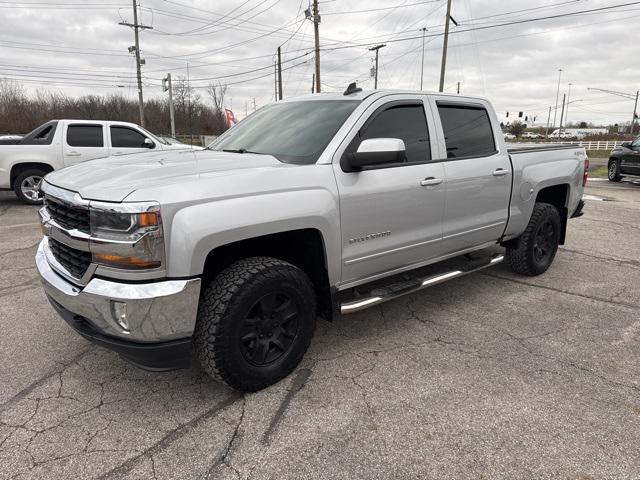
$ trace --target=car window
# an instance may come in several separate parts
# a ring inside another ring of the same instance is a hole
[[[428,128],[423,106],[419,104],[413,105],[398,105],[390,107],[378,113],[361,130],[357,144],[366,139],[377,138],[395,138],[402,139],[405,144],[407,162],[423,162],[431,159],[431,155]]]
[[[447,158],[474,157],[486,156],[496,151],[494,137],[488,113],[484,108],[458,105],[443,105],[439,104],[438,109],[443,129],[447,151]]]
[[[637,137],[632,143],[631,145],[634,147],[640,147],[640,137]]]
[[[145,141],[146,137],[138,131],[127,127],[115,126],[110,126],[111,136],[111,142],[113,147],[120,148],[146,148]]]
[[[69,146],[80,147],[104,147],[103,138],[103,127],[99,125],[69,125],[67,132],[67,143]]]

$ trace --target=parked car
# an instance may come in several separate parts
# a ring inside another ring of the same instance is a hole
[[[522,138],[527,139],[541,139],[544,137],[543,136],[537,133],[533,132],[525,132],[522,134]]]
[[[92,161],[48,174],[41,185],[46,199],[40,213],[44,235],[35,260],[46,294],[54,308],[81,336],[115,351],[138,366],[157,370],[187,367],[193,349],[206,372],[236,389],[253,392],[279,381],[297,366],[312,340],[317,316],[330,320],[507,260],[512,270],[523,275],[540,275],[552,265],[559,244],[564,244],[568,218],[581,215],[588,163],[584,148],[566,146],[506,147],[494,108],[482,98],[420,92],[388,91],[363,92],[351,84],[344,95],[328,94],[292,98],[264,107],[223,134],[207,150],[146,153]]]
[[[608,180],[614,182],[618,182],[624,177],[640,177],[640,136],[631,142],[623,142],[620,146],[616,147],[611,151],[608,163]]]
[[[191,148],[187,145],[172,145],[164,143],[152,134],[137,125],[125,122],[82,120],[53,120],[42,125],[20,139],[9,144],[0,144],[0,190],[14,190],[19,199],[28,204],[39,204],[42,200],[39,193],[38,186],[43,176],[48,172],[96,158],[142,152],[152,150],[167,150]]]
[[[503,136],[505,140],[515,140],[516,138],[517,137],[513,134],[509,133],[503,133],[505,134]]]

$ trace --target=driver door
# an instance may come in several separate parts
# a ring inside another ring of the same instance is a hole
[[[391,101],[382,99],[372,105],[358,121],[345,141],[346,147],[338,149],[333,166],[339,192],[342,244],[342,284],[344,288],[402,270],[436,256],[441,252],[442,226],[445,192],[444,168],[441,162],[432,163],[431,152],[435,150],[428,126],[432,122],[430,109],[417,94],[414,100]],[[404,158],[394,163],[367,167],[359,171],[346,171],[340,162],[351,152],[355,152],[362,141],[374,138],[392,138],[404,140],[406,152]]]
[[[146,152],[156,147],[155,142],[139,131],[130,127],[122,125],[110,125],[109,129],[111,145],[110,150],[110,155],[121,155],[133,153]]]
[[[633,141],[629,147],[624,150],[621,156],[620,167],[620,172],[623,174],[640,175],[640,136]]]

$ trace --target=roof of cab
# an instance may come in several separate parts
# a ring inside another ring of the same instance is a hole
[[[284,101],[306,101],[329,100],[343,100],[348,99],[357,100],[361,100],[374,96],[378,97],[393,94],[429,95],[447,96],[447,97],[479,100],[488,101],[484,97],[460,95],[453,93],[429,91],[394,89],[378,89],[376,90],[366,90],[358,91],[353,93],[345,94],[341,92],[324,92],[317,94],[309,94],[301,95],[281,100]]]

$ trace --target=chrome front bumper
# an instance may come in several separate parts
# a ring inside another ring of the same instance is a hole
[[[129,342],[148,343],[164,342],[191,337],[195,327],[201,282],[200,278],[184,280],[173,280],[144,283],[121,283],[93,277],[84,287],[77,286],[64,279],[50,267],[50,262],[56,262],[50,255],[46,236],[40,243],[36,256],[36,264],[46,295],[59,307],[89,322],[95,330],[106,336],[118,338]],[[128,329],[123,328],[119,317],[124,313]]]

